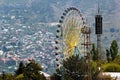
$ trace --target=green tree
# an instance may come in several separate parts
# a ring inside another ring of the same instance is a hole
[[[113,62],[120,65],[120,55],[118,55],[114,60]]]
[[[109,63],[111,59],[111,55],[109,50],[107,48],[106,50],[106,56],[108,63]]]
[[[73,55],[75,56],[71,56],[71,57],[64,60],[63,63],[63,67],[60,68],[59,71],[57,71],[56,75],[57,73],[57,77],[61,77],[61,75],[64,79],[65,80],[85,80],[86,76],[84,75],[87,75],[87,71],[88,67],[84,58],[80,58],[79,55]]]
[[[19,66],[17,70],[16,69],[15,74],[16,76],[24,73],[25,69],[25,66],[23,62],[21,61],[19,64]]]
[[[60,69],[56,69],[56,73],[55,73],[51,76],[52,80],[61,80],[62,72]]]
[[[42,75],[40,71],[42,70],[41,64],[40,66],[39,64],[34,61],[36,60],[31,60],[29,61],[31,62],[26,65],[24,74],[23,74],[25,79],[23,80],[46,80],[45,76],[43,74]]]
[[[92,48],[90,52],[92,56],[92,60],[97,61],[98,61],[98,57],[99,59],[98,55],[97,50],[95,46],[95,43],[94,45],[93,43]]]
[[[118,45],[116,40],[113,40],[110,47],[110,52],[112,60],[113,61],[115,59],[118,54]]]
[[[110,49],[106,49],[106,54],[107,60],[108,62],[112,61],[116,60],[115,59],[118,55],[118,45],[116,40],[113,40],[111,44]]]

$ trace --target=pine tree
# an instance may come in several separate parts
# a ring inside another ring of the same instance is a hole
[[[110,52],[107,48],[106,51],[106,55],[108,63],[109,63],[111,59]]]
[[[21,61],[18,68],[15,72],[15,74],[16,76],[21,74],[24,73],[25,70],[25,66],[23,62]]]
[[[94,61],[98,61],[98,56],[97,49],[95,47],[95,43],[94,45],[93,43],[92,48],[90,52],[92,56],[92,60]]]
[[[116,40],[113,40],[111,44],[110,49],[107,49],[106,52],[106,56],[109,63],[110,59],[112,61],[116,60],[115,59],[118,55],[118,45]]]
[[[110,47],[110,50],[112,61],[115,59],[118,54],[118,45],[116,40],[113,40]]]

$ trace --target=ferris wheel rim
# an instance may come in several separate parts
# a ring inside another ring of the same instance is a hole
[[[76,18],[77,19],[76,25],[82,25],[78,27],[79,28],[79,27],[82,28],[84,25],[85,24],[84,18],[83,18],[82,14],[80,12],[78,9],[74,8],[75,7],[67,8],[67,10],[66,9],[62,16],[61,16],[61,19],[59,21],[60,24],[58,26],[61,35],[58,37],[62,39],[61,41],[66,42],[64,41],[65,39],[64,38],[65,38],[65,36],[68,36],[64,34],[69,34],[69,32],[65,33],[65,30],[67,30],[66,28],[69,28],[69,27],[66,27],[65,23],[67,22],[68,23],[69,22],[69,20],[70,19],[69,16],[71,16],[72,15],[72,17],[71,18]],[[81,32],[81,29],[79,29],[78,33],[83,33]],[[77,46],[78,44],[81,45],[80,41],[79,43],[77,43]],[[72,13],[76,13],[73,15]],[[82,35],[77,37],[81,37]],[[64,45],[64,49],[66,45]],[[63,54],[66,55],[63,53],[64,51],[62,52]],[[66,41],[68,37],[66,38]],[[79,21],[81,21],[80,23]],[[76,17],[77,14],[77,17]],[[68,24],[67,25],[68,26]],[[74,19],[75,20],[75,19]],[[69,31],[69,30],[68,30]],[[74,33],[75,33],[75,32]],[[72,35],[72,34],[71,34]],[[63,43],[64,44],[64,43]],[[72,49],[72,48],[71,48]],[[67,52],[66,53],[67,53]]]

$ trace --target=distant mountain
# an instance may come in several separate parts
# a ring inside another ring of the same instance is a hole
[[[0,0],[2,9],[4,5],[6,8],[3,9],[5,9],[9,8],[7,7],[15,8],[21,8],[29,10],[29,9],[33,11],[38,14],[39,14],[39,17],[40,21],[47,22],[58,21],[58,19],[62,13],[64,9],[66,9],[68,7],[73,6],[79,9],[88,20],[91,20],[91,17],[94,18],[94,16],[97,12],[97,0],[16,0],[18,1],[14,0]],[[111,18],[114,18],[109,16],[113,15],[111,16],[116,16],[117,19],[116,11],[119,7],[118,6],[117,0],[100,0],[99,2],[100,4],[101,12],[105,17],[104,19],[110,21],[111,21]],[[109,17],[109,20],[108,19]]]

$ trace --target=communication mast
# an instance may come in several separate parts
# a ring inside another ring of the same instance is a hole
[[[102,28],[102,15],[100,14],[99,1],[99,0],[98,1],[98,12],[96,16],[95,14],[95,33],[97,36],[97,51],[99,59],[100,61],[102,58],[102,49],[101,42]]]

